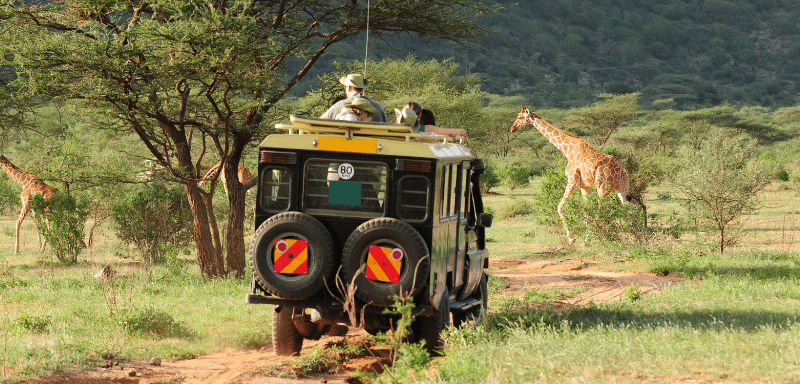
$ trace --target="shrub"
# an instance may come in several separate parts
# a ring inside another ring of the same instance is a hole
[[[14,320],[13,324],[18,328],[26,331],[32,333],[43,333],[48,330],[51,325],[51,321],[49,317],[45,316],[23,315]]]
[[[505,185],[512,189],[524,186],[529,184],[530,172],[527,166],[517,162],[502,165],[498,170],[498,176],[504,185]]]
[[[118,324],[131,334],[160,337],[189,337],[193,334],[189,329],[182,324],[178,322],[169,314],[161,310],[152,308],[145,308],[141,309],[121,310],[117,315]]]
[[[31,207],[37,213],[34,218],[43,238],[48,242],[53,252],[59,260],[67,262],[76,262],[79,254],[86,246],[83,240],[85,223],[88,217],[88,201],[78,201],[68,193],[58,192],[51,196],[49,200],[40,195],[33,196]]]
[[[780,180],[781,181],[788,181],[789,179],[789,174],[787,170],[785,169],[781,169],[776,172],[776,179]]]
[[[581,192],[577,191],[570,196],[565,206],[565,219],[574,237],[585,236],[599,239],[603,241],[618,242],[624,240],[631,240],[640,241],[644,233],[642,212],[631,204],[623,205],[618,201],[616,194],[611,193],[605,199],[601,199],[594,191],[588,194],[586,202],[581,196]],[[544,172],[540,190],[535,197],[532,209],[540,223],[550,226],[553,231],[564,233],[563,223],[557,211],[557,207],[563,195],[566,185],[566,177],[563,172],[549,170]]]
[[[501,182],[496,170],[496,167],[491,163],[487,162],[485,165],[485,169],[484,173],[481,177],[481,192],[484,194],[488,194],[491,188],[498,186]]]
[[[145,260],[151,262],[158,261],[164,257],[166,245],[181,246],[187,244],[192,238],[192,217],[189,205],[182,187],[178,186],[168,187],[162,182],[157,181],[149,183],[136,185],[127,189],[119,200],[112,203],[110,209],[110,214],[113,220],[112,226],[116,235],[122,242],[135,246]]]
[[[533,208],[529,202],[522,198],[516,198],[503,205],[500,216],[503,218],[509,218],[523,215],[528,214],[533,212]]]

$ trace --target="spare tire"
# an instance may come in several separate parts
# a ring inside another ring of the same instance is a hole
[[[345,282],[349,284],[355,276],[356,296],[365,301],[380,306],[391,306],[394,301],[391,296],[402,294],[416,295],[425,284],[430,268],[429,252],[426,244],[419,232],[405,222],[391,218],[376,218],[362,224],[349,236],[343,248],[342,257],[342,265]],[[375,258],[375,252],[370,256],[370,249],[384,249],[385,263]],[[374,270],[370,270],[366,265],[371,257]],[[376,265],[380,265],[386,269],[381,271]],[[396,263],[389,262],[388,257],[392,258]],[[375,274],[381,274],[380,278],[375,278]]]
[[[333,241],[328,231],[317,219],[300,212],[284,212],[271,217],[259,226],[255,233],[249,252],[251,269],[257,282],[270,293],[286,299],[304,299],[316,293],[332,278],[335,262]]]

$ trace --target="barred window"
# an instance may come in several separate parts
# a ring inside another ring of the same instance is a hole
[[[403,220],[415,222],[421,222],[426,220],[428,216],[428,199],[430,195],[430,183],[426,178],[417,176],[406,176],[399,181],[399,201],[397,209],[398,215]]]
[[[261,195],[261,206],[266,210],[272,212],[287,211],[290,205],[291,187],[290,173],[287,169],[277,168],[265,168],[259,177],[261,185],[260,191]]]
[[[312,159],[306,162],[304,197],[304,210],[309,213],[373,218],[384,216],[385,207],[387,176],[387,166],[383,163],[350,161],[345,163],[322,159]]]

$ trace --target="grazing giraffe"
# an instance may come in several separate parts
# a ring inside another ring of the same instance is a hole
[[[20,196],[22,207],[16,226],[15,254],[19,254],[19,238],[21,225],[28,214],[30,204],[34,195],[41,194],[46,199],[50,199],[51,196],[59,190],[38,180],[35,173],[25,171],[12,164],[4,155],[0,155],[0,165],[10,177],[22,187],[22,192]],[[42,242],[41,232],[37,229],[37,233],[41,251],[44,251],[47,242]]]
[[[222,162],[217,162],[208,168],[201,178],[201,179],[198,183],[199,188],[204,188],[207,183],[212,179],[214,175],[218,170]],[[244,185],[252,181],[253,177],[249,170],[245,167],[239,164],[238,169],[238,178],[240,183]],[[220,172],[220,177],[223,183],[223,186],[227,194],[229,193],[228,184],[226,180],[224,172]]]
[[[570,237],[570,233],[564,214],[564,207],[570,195],[574,192],[576,188],[580,188],[585,199],[588,192],[595,186],[601,198],[605,198],[611,190],[616,191],[618,197],[623,204],[630,200],[629,192],[630,176],[629,172],[617,158],[594,149],[584,140],[558,129],[534,113],[523,107],[511,129],[512,133],[531,124],[560,151],[567,157],[568,163],[565,171],[567,179],[567,185],[563,196],[558,206],[557,210],[565,228],[569,242],[573,244],[575,240]]]

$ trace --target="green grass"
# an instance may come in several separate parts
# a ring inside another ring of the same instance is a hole
[[[632,288],[624,300],[555,312],[546,303],[581,293],[573,290],[525,290],[509,298],[503,279],[489,276],[490,314],[484,326],[450,332],[444,358],[435,359],[418,379],[433,382],[557,383],[562,382],[800,382],[800,217],[800,209],[795,192],[775,186],[764,192],[766,207],[746,220],[744,241],[720,257],[702,236],[684,236],[680,241],[658,240],[636,246],[599,245],[568,246],[560,229],[543,228],[525,207],[534,197],[538,183],[534,180],[529,187],[511,190],[498,188],[484,200],[494,212],[512,212],[488,229],[490,259],[547,258],[591,259],[594,266],[618,270],[638,270],[684,277],[684,281],[656,294],[640,295]],[[13,255],[15,214],[8,213],[0,227],[0,323],[0,379],[9,381],[98,364],[104,356],[144,359],[196,356],[225,348],[260,348],[270,342],[270,306],[244,304],[250,278],[204,280],[191,254],[167,264],[153,266],[129,265],[132,259],[120,257],[115,238],[105,226],[97,227],[95,247],[82,253],[77,264],[66,266],[38,253],[32,222],[23,224],[22,255]],[[672,212],[680,212],[680,205],[665,197],[669,190],[658,187],[647,201],[656,223],[666,223]],[[91,279],[107,263],[118,272],[112,283]]]
[[[439,361],[437,381],[457,383],[480,382],[526,383],[593,382],[672,382],[684,380],[737,382],[797,382],[800,378],[800,256],[795,253],[735,253],[694,259],[685,266],[688,283],[675,285],[659,294],[643,296],[637,300],[606,303],[560,312],[529,310],[516,312],[503,309],[492,314],[484,327],[452,331],[448,339],[447,358]]]
[[[195,262],[187,259],[179,274],[171,274],[165,266],[129,268],[123,263],[111,264],[118,273],[113,281],[93,280],[92,275],[101,268],[84,263],[68,266],[56,263],[40,266],[38,262],[16,264],[0,275],[0,355],[4,368],[2,377],[25,377],[97,363],[105,354],[119,358],[188,357],[204,354],[225,347],[257,348],[269,344],[271,328],[269,307],[244,304],[244,295],[249,291],[248,280],[221,279],[208,281],[201,278]]]

